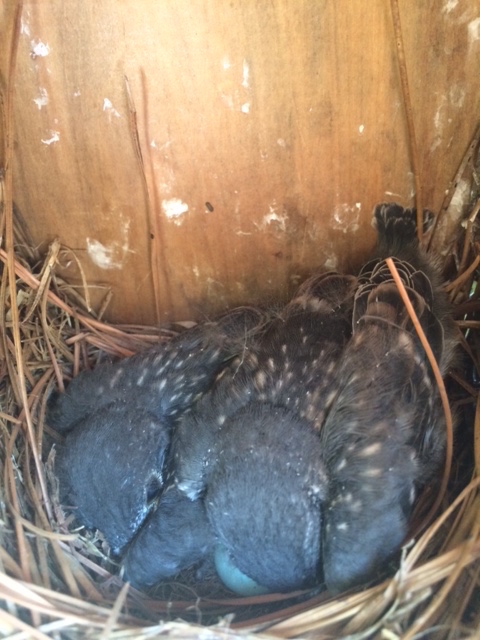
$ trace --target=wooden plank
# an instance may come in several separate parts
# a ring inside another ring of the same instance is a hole
[[[385,199],[411,203],[413,187],[389,3],[382,1],[276,0],[268,3],[251,0],[104,1],[25,2],[16,91],[16,136],[15,199],[37,244],[59,237],[80,259],[90,282],[112,285],[115,294],[108,316],[118,321],[152,322],[158,320],[202,318],[233,304],[284,300],[298,281],[315,269],[355,269],[374,241],[369,219],[374,203]],[[402,1],[400,8],[422,171],[425,205],[436,209],[474,130],[480,107],[480,0]],[[150,201],[149,213],[140,164],[132,138],[125,75],[137,110],[138,128]],[[65,256],[64,273],[70,280],[79,278],[77,266]]]

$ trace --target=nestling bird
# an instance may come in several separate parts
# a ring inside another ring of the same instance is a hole
[[[243,347],[245,341],[264,320],[264,314],[257,309],[240,308],[226,314],[215,322],[198,325],[168,342],[112,364],[102,364],[92,371],[82,373],[71,382],[66,392],[53,398],[47,418],[50,425],[66,435],[64,444],[57,446],[55,466],[58,476],[62,503],[75,509],[77,520],[86,526],[100,529],[115,553],[120,553],[135,534],[161,493],[166,479],[165,463],[169,449],[172,431],[179,415],[189,410],[195,402],[211,385],[216,376]]]
[[[64,394],[55,394],[49,404],[48,418],[50,426],[63,433],[69,432],[78,421],[99,408],[120,399],[126,399],[135,402],[159,416],[174,416],[188,409],[197,396],[202,394],[222,367],[243,348],[243,341],[258,330],[266,320],[265,312],[251,307],[239,307],[222,315],[214,321],[197,325],[174,338],[135,355],[112,363],[102,363],[91,371],[85,371],[72,380]]]
[[[377,206],[374,215],[379,238],[375,258],[362,269],[359,278],[330,274],[309,279],[279,317],[222,372],[210,391],[201,398],[194,411],[182,417],[173,439],[173,462],[177,489],[196,504],[202,505],[214,535],[217,570],[228,586],[239,593],[255,593],[259,586],[269,591],[290,591],[323,580],[334,592],[368,580],[398,551],[406,535],[413,502],[420,487],[435,478],[443,459],[445,438],[443,416],[430,366],[383,258],[392,255],[444,374],[451,361],[456,336],[435,263],[421,251],[416,240],[416,211],[388,203]],[[137,585],[151,585],[165,576],[161,549],[169,542],[156,536],[153,526],[133,541],[127,556],[128,575]],[[176,550],[176,566],[188,567],[188,544],[182,557],[182,543]],[[137,571],[133,559],[143,556],[153,561]],[[212,553],[211,541],[204,547],[206,555]]]
[[[416,211],[388,203],[376,206],[374,218],[378,234],[377,257],[365,265],[361,272],[353,309],[353,335],[337,365],[336,395],[321,433],[323,456],[329,481],[328,499],[324,503],[323,562],[324,579],[332,590],[338,591],[368,580],[398,551],[407,534],[410,514],[418,490],[429,482],[438,482],[444,456],[445,438],[444,416],[432,370],[384,258],[393,255],[395,264],[443,375],[452,361],[457,338],[446,295],[442,291],[435,261],[425,255],[418,245],[416,231]],[[429,211],[424,214],[425,228],[433,221]]]

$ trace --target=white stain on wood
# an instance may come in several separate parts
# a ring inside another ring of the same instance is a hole
[[[248,63],[244,58],[242,65],[242,86],[246,89],[250,88],[249,87],[249,75],[250,71]]]
[[[447,98],[445,95],[441,95],[439,104],[435,112],[433,122],[435,134],[433,141],[430,147],[430,152],[432,152],[441,145],[442,141],[444,122],[445,118],[443,113],[444,109],[447,104]]]
[[[218,85],[218,91],[221,99],[227,108],[233,111],[239,111],[246,114],[250,113],[251,108],[250,65],[244,57],[241,64],[241,77],[239,77],[239,63],[232,63],[229,57],[226,55],[221,59],[221,64],[224,71],[224,77]]]
[[[438,106],[434,116],[434,127],[440,134],[443,127],[443,122],[442,111],[447,102],[446,98],[447,97],[443,95],[442,94],[441,99],[439,106]]]
[[[449,103],[455,108],[459,108],[463,107],[466,95],[466,91],[461,85],[457,84],[453,84],[449,89],[448,95],[449,99]]]
[[[87,247],[87,251],[92,261],[99,267],[106,270],[117,269],[121,269],[123,262],[115,258],[118,251],[118,244],[116,243],[106,246],[97,240],[88,238],[86,239]]]
[[[60,139],[60,134],[58,131],[50,130],[49,132],[50,138],[45,139],[41,139],[41,142],[46,145],[50,145],[59,141]]]
[[[458,4],[459,0],[447,0],[444,5],[442,9],[442,13],[447,14],[448,14],[456,8]]]
[[[30,36],[30,27],[27,21],[25,19],[23,14],[21,18],[21,22],[20,33],[23,35]]]
[[[45,57],[49,55],[50,49],[49,45],[44,43],[39,40],[31,40],[32,55],[35,57]]]
[[[328,256],[324,262],[323,266],[328,270],[336,270],[338,267],[338,257],[334,254],[332,252],[332,254]]]
[[[104,98],[103,105],[103,111],[108,113],[111,121],[111,117],[113,116],[118,118],[121,117],[119,112],[114,108],[112,103],[108,98]]]
[[[344,233],[351,233],[356,232],[360,228],[359,219],[362,207],[362,203],[358,202],[353,204],[343,203],[337,205],[334,209],[331,221],[332,228],[340,230]]]
[[[161,205],[162,210],[165,216],[176,224],[181,225],[184,219],[183,216],[188,212],[189,208],[187,204],[178,198],[171,198],[162,200]]]
[[[39,95],[35,98],[32,100],[40,111],[42,107],[47,105],[49,101],[48,94],[47,90],[45,88],[41,87],[39,89]]]
[[[447,117],[452,110],[452,108],[459,109],[463,107],[466,95],[466,90],[459,84],[453,84],[448,90],[447,95],[441,94],[438,106],[435,112],[433,122],[435,134],[434,138],[430,147],[430,152],[432,152],[439,147],[440,147],[443,142],[443,137],[445,125],[452,123],[452,117]]]
[[[480,17],[478,17],[470,22],[469,21],[468,28],[468,42],[470,47],[476,42],[480,41]]]
[[[286,223],[288,220],[288,214],[284,211],[279,211],[277,203],[274,201],[269,207],[269,211],[262,219],[261,224],[255,224],[256,227],[262,230],[269,226],[273,224],[275,227],[281,231],[286,231]]]
[[[106,245],[95,239],[86,238],[87,251],[90,258],[97,266],[104,270],[121,269],[123,266],[128,253],[135,253],[129,247],[129,242],[130,220],[122,220],[123,217],[120,212],[119,217],[121,222],[120,227],[121,241],[114,241]]]

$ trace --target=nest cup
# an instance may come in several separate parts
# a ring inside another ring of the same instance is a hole
[[[1,390],[1,462],[3,478],[1,504],[0,594],[5,604],[0,615],[2,633],[16,638],[75,637],[108,637],[137,638],[168,635],[197,638],[200,626],[208,625],[211,637],[246,635],[275,638],[304,636],[413,638],[422,630],[435,630],[435,637],[467,637],[480,626],[479,590],[480,552],[479,487],[477,375],[479,332],[478,254],[476,240],[476,217],[480,204],[476,198],[471,199],[469,224],[460,228],[448,268],[447,290],[452,297],[457,324],[464,337],[462,365],[449,382],[451,406],[458,418],[458,432],[447,493],[433,521],[417,535],[387,580],[333,598],[320,588],[306,593],[237,598],[192,580],[167,582],[146,595],[123,583],[117,566],[100,534],[73,529],[73,516],[66,517],[59,503],[49,444],[59,437],[45,422],[46,401],[54,384],[61,388],[73,375],[103,359],[130,355],[160,341],[169,340],[181,327],[158,330],[148,327],[111,325],[89,312],[85,296],[55,275],[54,266],[62,249],[56,242],[41,261],[16,228],[17,250],[10,256],[2,250],[3,344],[4,354]],[[7,260],[13,260],[16,282],[15,307],[9,293]]]

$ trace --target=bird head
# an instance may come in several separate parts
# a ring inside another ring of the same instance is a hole
[[[88,527],[94,527],[101,531],[115,553],[119,553],[132,538],[151,509],[163,485],[163,468],[170,437],[168,424],[142,409],[132,406],[126,402],[119,401],[100,409],[81,420],[67,436],[64,444],[58,449],[55,465],[59,480],[61,502],[66,506],[76,506],[79,520]]]

